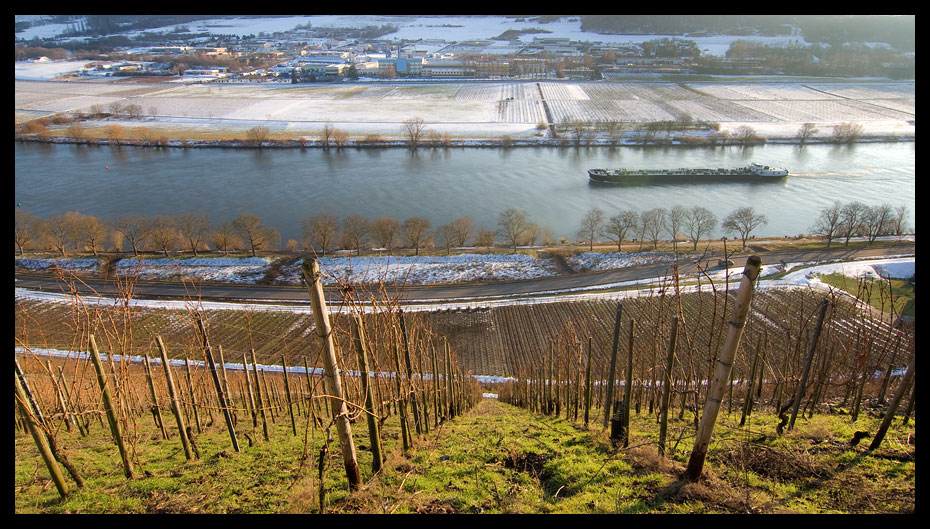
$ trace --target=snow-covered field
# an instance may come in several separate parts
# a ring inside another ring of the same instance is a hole
[[[122,259],[115,264],[118,273],[126,275],[131,274],[145,280],[176,279],[182,277],[207,281],[216,281],[238,283],[254,283],[264,277],[269,267],[270,259],[263,257],[249,257],[245,258],[199,258],[177,259],[166,258],[158,259]]]
[[[672,262],[676,259],[674,252],[648,252],[626,253],[610,253],[586,252],[581,254],[567,258],[568,264],[577,271],[594,271],[626,268],[631,266]]]

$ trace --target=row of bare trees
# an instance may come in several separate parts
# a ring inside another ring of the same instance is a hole
[[[276,249],[280,236],[277,230],[262,223],[259,217],[249,214],[241,214],[231,221],[224,221],[214,225],[206,214],[186,213],[175,216],[161,215],[157,216],[125,215],[108,220],[74,211],[50,216],[44,219],[17,208],[14,221],[15,244],[21,256],[26,248],[58,251],[63,258],[71,252],[91,251],[95,257],[105,249],[121,252],[128,246],[136,256],[145,251],[161,252],[167,257],[173,250],[191,251],[196,257],[199,251],[209,251],[212,243],[214,251],[222,251],[225,255],[234,250],[249,250],[254,257],[257,251]]]
[[[811,229],[812,233],[826,238],[828,248],[834,240],[843,240],[845,246],[848,246],[850,239],[859,236],[867,237],[870,246],[877,237],[889,235],[903,235],[909,231],[908,219],[910,211],[906,204],[902,204],[896,207],[886,203],[874,206],[870,206],[858,201],[849,202],[844,204],[837,201],[832,205],[822,208]]]
[[[623,210],[608,218],[602,210],[595,208],[588,211],[583,218],[578,233],[579,240],[587,243],[592,251],[598,236],[608,239],[617,245],[618,252],[622,251],[622,243],[631,235],[637,234],[641,250],[645,240],[651,241],[655,250],[663,233],[669,235],[677,252],[677,242],[683,235],[687,235],[696,251],[700,240],[713,233],[717,225],[718,219],[710,210],[702,206],[695,206],[689,209],[679,205],[669,208],[655,208],[644,211]],[[743,207],[736,210],[727,216],[720,225],[725,232],[738,234],[742,240],[744,249],[752,231],[767,222],[767,217],[756,212],[752,207]]]

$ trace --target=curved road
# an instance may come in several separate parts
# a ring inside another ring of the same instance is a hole
[[[615,270],[569,274],[546,278],[488,283],[418,286],[407,286],[398,291],[388,290],[390,298],[410,302],[478,298],[501,298],[608,285],[620,282],[656,278],[667,274],[672,265],[665,263],[657,265],[647,265]],[[307,289],[300,286],[269,285],[201,284],[192,293],[189,286],[178,283],[138,281],[134,289],[134,299],[188,299],[195,297],[205,300],[237,300],[303,302],[309,302]],[[819,262],[899,255],[915,255],[915,243],[863,249],[844,249],[774,252],[758,252],[764,264],[787,262]],[[15,287],[46,291],[61,292],[63,286],[59,281],[46,274],[17,272],[15,274]],[[85,279],[86,286],[79,284],[79,293],[86,294],[115,295],[118,291],[114,282],[94,279]],[[680,265],[681,275],[698,274],[698,267],[692,260],[685,260]],[[341,299],[341,293],[336,288],[326,288],[326,298],[335,303]],[[735,268],[742,268],[751,253],[731,257]],[[718,258],[714,257],[701,263],[715,265]],[[363,292],[356,298],[369,299],[367,293]]]

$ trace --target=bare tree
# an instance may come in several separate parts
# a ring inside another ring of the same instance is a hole
[[[422,118],[411,118],[403,122],[403,127],[408,140],[409,145],[411,149],[416,149],[421,142],[426,130],[425,123]]]
[[[894,212],[893,207],[889,204],[882,204],[874,206],[867,206],[863,215],[863,224],[868,240],[870,246],[877,237],[893,231],[893,224]]]
[[[900,204],[894,211],[895,214],[893,227],[894,235],[900,236],[907,232],[909,228],[907,221],[909,216],[909,207],[905,204]]]
[[[280,237],[279,233],[273,228],[263,225],[260,218],[254,215],[248,214],[239,214],[232,222],[232,226],[241,237],[251,251],[253,257],[255,257],[257,251],[271,249],[278,241]]]
[[[105,129],[105,134],[107,138],[110,142],[117,143],[123,139],[125,135],[124,127],[118,124],[110,124]]]
[[[242,241],[238,236],[231,222],[225,221],[218,224],[210,234],[209,237],[214,246],[217,251],[222,251],[224,256],[228,256],[231,249],[239,249],[242,245]]]
[[[601,235],[617,244],[618,252],[622,252],[622,241],[627,238],[627,234],[633,230],[638,226],[639,215],[635,212],[630,210],[624,210],[610,217],[601,231]]]
[[[156,248],[162,251],[165,257],[169,257],[169,251],[173,250],[177,247],[178,237],[178,231],[176,227],[176,221],[174,217],[166,216],[156,216],[152,222],[152,228],[151,239]]]
[[[735,129],[734,134],[737,139],[741,144],[746,145],[756,143],[761,143],[761,139],[753,128],[743,124]]]
[[[437,243],[442,247],[446,249],[447,255],[451,255],[451,247],[454,246],[457,236],[455,229],[451,225],[447,224],[438,227],[435,231]]]
[[[664,227],[666,231],[670,234],[673,242],[673,248],[677,253],[677,241],[680,231],[687,221],[688,211],[685,207],[676,204],[668,213],[665,218]]]
[[[850,203],[843,205],[840,211],[840,218],[837,232],[838,238],[844,238],[844,246],[847,246],[851,238],[862,233],[863,217],[867,207],[863,202],[855,201]]]
[[[835,140],[842,142],[851,143],[856,141],[862,137],[863,131],[863,126],[860,124],[852,122],[843,122],[833,127],[833,136]]]
[[[246,134],[248,142],[259,147],[270,138],[270,129],[265,126],[256,126],[247,130]]]
[[[818,132],[813,123],[803,123],[799,129],[797,135],[797,137],[802,145],[806,143],[812,136]]]
[[[131,119],[136,119],[141,118],[142,114],[143,114],[143,110],[141,106],[137,104],[128,104],[123,109],[127,115]]]
[[[474,229],[474,223],[471,218],[466,216],[453,220],[450,225],[455,234],[454,244],[459,247],[464,247],[472,236]]]
[[[333,130],[332,140],[337,149],[341,149],[347,145],[349,139],[349,135],[346,131],[339,129]]]
[[[177,222],[178,229],[196,258],[198,256],[197,249],[210,230],[210,222],[207,214],[198,214],[187,212],[178,217]]]
[[[332,136],[335,129],[332,123],[326,123],[323,127],[320,133],[320,138],[321,146],[325,149],[329,148]]]
[[[523,244],[531,247],[536,245],[536,241],[539,235],[540,231],[540,227],[535,223],[530,222],[527,227],[527,228],[524,232],[521,239]]]
[[[365,218],[359,215],[350,215],[343,220],[342,238],[350,248],[354,248],[359,256],[361,248],[365,243],[370,230],[370,222]]]
[[[698,243],[703,237],[712,233],[716,226],[718,221],[717,217],[707,208],[700,206],[695,206],[688,211],[687,217],[685,222],[688,229],[688,234],[693,243],[693,250],[696,251]]]
[[[90,248],[94,256],[97,256],[100,248],[108,233],[107,227],[105,223],[95,216],[88,215],[81,218],[80,231],[80,237],[83,244]]]
[[[593,245],[601,227],[604,221],[605,216],[603,211],[597,208],[591,208],[585,215],[582,220],[580,229],[577,234],[580,240],[588,242],[590,251],[593,251]]]
[[[63,257],[66,256],[66,250],[70,241],[70,228],[69,221],[62,213],[48,217],[45,221],[49,240],[53,247],[60,252]]]
[[[405,220],[401,226],[401,231],[408,247],[415,249],[415,254],[419,256],[419,249],[424,246],[430,236],[430,223],[428,219],[421,217],[414,216]]]
[[[83,126],[79,123],[75,123],[68,126],[65,131],[68,137],[70,137],[76,141],[83,141],[86,137],[86,131]]]
[[[137,215],[127,215],[117,218],[113,223],[113,229],[123,234],[124,240],[129,243],[135,256],[139,256],[139,251],[143,249],[145,244],[151,235],[152,229],[151,222],[148,218]]]
[[[388,250],[392,255],[392,250],[399,226],[399,222],[395,217],[387,216],[382,216],[371,222],[371,234],[375,241],[379,246]]]
[[[833,240],[837,235],[839,230],[841,219],[841,212],[842,206],[838,200],[833,205],[822,208],[811,229],[812,233],[823,236],[827,239],[827,249],[831,246]]]
[[[21,257],[24,252],[24,247],[34,240],[40,238],[41,219],[21,209],[16,209],[14,213],[14,241],[19,251]]]
[[[665,219],[668,214],[668,210],[664,208],[654,208],[649,210],[645,211],[640,214],[641,228],[644,239],[647,235],[653,243],[655,251],[657,249],[658,242],[665,224]]]
[[[492,230],[483,227],[478,230],[476,238],[476,245],[480,247],[487,247],[487,253],[490,253],[491,248],[494,244],[495,238],[496,233]]]
[[[746,245],[746,241],[753,230],[761,225],[767,224],[767,219],[765,215],[757,214],[753,207],[744,207],[736,210],[726,217],[722,223],[722,228],[727,232],[738,232],[742,240],[742,248],[745,249]]]
[[[507,208],[501,212],[498,216],[499,235],[504,239],[509,241],[514,253],[516,253],[517,246],[524,233],[529,227],[530,223],[529,219],[529,215],[525,210],[514,208]]]
[[[305,243],[309,242],[308,246],[315,245],[320,251],[322,256],[324,256],[335,240],[339,230],[339,221],[337,215],[330,213],[322,213],[306,218],[302,222],[303,232]]]

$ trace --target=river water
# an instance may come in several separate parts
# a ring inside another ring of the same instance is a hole
[[[555,236],[574,240],[585,212],[597,206],[610,215],[622,209],[641,211],[657,207],[705,205],[721,219],[738,207],[751,206],[768,217],[768,224],[754,231],[759,237],[807,234],[820,209],[836,201],[860,200],[867,204],[908,205],[911,225],[915,222],[915,143],[877,143],[850,145],[778,145],[708,148],[672,147],[463,149],[348,149],[340,152],[315,149],[167,149],[15,143],[15,200],[25,210],[42,217],[74,210],[108,219],[124,214],[173,215],[187,211],[206,212],[214,222],[230,220],[240,213],[253,213],[279,230],[283,241],[301,238],[300,219],[326,210],[343,217],[357,213],[372,219],[382,215],[427,217],[434,228],[461,216],[470,216],[478,227],[496,228],[498,212],[510,207],[525,209],[534,223],[551,230]],[[791,176],[777,183],[686,183],[613,187],[590,185],[586,172],[588,168],[620,168],[741,167],[753,161],[790,170]]]

